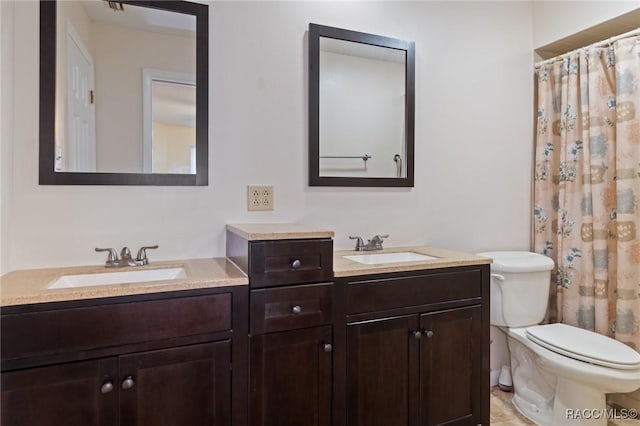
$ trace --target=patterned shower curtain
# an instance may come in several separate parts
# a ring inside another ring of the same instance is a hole
[[[620,40],[609,46],[585,48],[560,60],[540,67],[536,72],[537,98],[534,194],[534,251],[550,256],[557,264],[552,278],[548,322],[563,322],[613,337],[640,351],[640,35]]]

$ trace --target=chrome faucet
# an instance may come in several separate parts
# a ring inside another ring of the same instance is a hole
[[[125,246],[121,250],[119,259],[115,249],[111,248],[95,248],[95,252],[109,252],[108,257],[105,263],[106,268],[107,267],[142,266],[148,264],[148,260],[146,250],[151,249],[157,249],[159,245],[155,245],[151,246],[144,246],[140,248],[135,259],[133,259],[129,248]]]
[[[375,235],[365,244],[361,236],[349,236],[349,239],[357,240],[356,245],[354,250],[359,251],[367,251],[382,250],[383,248],[382,244],[384,240],[382,239],[390,237],[388,235]]]

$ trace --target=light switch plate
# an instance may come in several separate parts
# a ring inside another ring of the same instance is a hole
[[[247,185],[247,207],[249,211],[265,211],[274,209],[274,190],[273,185]]]

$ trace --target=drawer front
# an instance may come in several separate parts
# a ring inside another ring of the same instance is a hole
[[[437,303],[447,302],[481,297],[481,279],[482,275],[480,270],[468,270],[466,271],[455,271],[393,278],[350,281],[346,287],[346,296],[347,314],[354,314],[393,309]]]
[[[64,309],[2,316],[0,327],[2,334],[2,359],[9,359],[93,349],[223,331],[231,329],[231,293],[199,296]]]
[[[251,333],[255,335],[264,333],[308,327],[332,323],[332,284],[319,284],[317,285],[305,285],[286,288],[254,290],[251,291]]]
[[[251,242],[249,258],[250,268],[250,286],[254,288],[316,282],[329,281],[333,280],[333,241],[329,239],[307,239],[303,240],[288,240]]]

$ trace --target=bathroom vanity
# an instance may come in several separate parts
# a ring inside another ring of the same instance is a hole
[[[247,423],[243,400],[246,393],[246,310],[247,304],[246,277],[226,259],[208,259],[181,262],[187,277],[177,281],[47,291],[42,285],[65,273],[90,272],[85,268],[27,271],[19,271],[3,277],[2,288],[3,304],[0,322],[2,343],[1,422],[4,426],[90,425],[226,425]],[[114,296],[101,297],[105,292]]]
[[[488,355],[486,294],[489,274],[485,265],[476,265],[412,271],[336,277],[336,296],[341,299],[343,314],[339,316],[335,324],[335,345],[339,350],[340,361],[336,363],[336,404],[345,406],[337,412],[346,417],[346,425],[393,425],[488,424]]]
[[[389,426],[456,424],[473,425],[489,423],[489,259],[462,253],[423,247],[384,250],[385,259],[415,259],[404,262],[375,263],[375,256],[352,251],[336,252],[330,257],[332,232],[313,230],[288,224],[227,226],[227,256],[249,275],[250,299],[249,424],[264,426],[312,425]],[[328,275],[329,264],[334,271]]]
[[[41,288],[62,273],[88,273],[104,271],[102,267],[19,271],[5,275],[2,284],[2,413],[2,425],[160,425],[345,426],[472,425],[489,423],[489,258],[427,247],[384,249],[380,260],[351,251],[333,251],[333,232],[289,224],[265,225],[234,225],[227,228],[227,258],[182,261],[187,277],[168,281],[49,290]],[[157,262],[141,269],[176,267],[176,263]]]
[[[332,424],[332,413],[334,288],[333,283],[333,232],[313,229],[292,224],[252,225],[227,225],[227,256],[249,275],[250,299],[249,424],[253,426],[314,425],[328,426]]]

